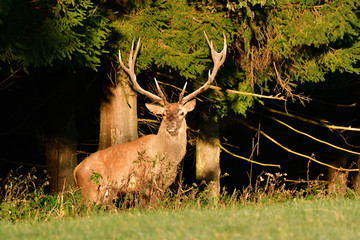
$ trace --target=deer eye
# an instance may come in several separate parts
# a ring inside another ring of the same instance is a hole
[[[184,116],[186,114],[184,112],[180,112],[179,114],[180,116]]]

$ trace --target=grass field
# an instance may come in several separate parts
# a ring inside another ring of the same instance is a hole
[[[47,179],[34,176],[37,171],[33,170],[27,174],[11,173],[0,185],[0,239],[98,239],[102,240],[113,239],[317,239],[360,239],[360,196],[350,189],[344,194],[329,192],[322,183],[310,183],[307,188],[293,189],[285,188],[284,174],[264,174],[264,179],[256,182],[255,186],[244,189],[230,194],[224,191],[222,195],[215,199],[209,199],[207,192],[199,190],[196,186],[185,187],[180,184],[174,189],[166,191],[162,199],[151,204],[141,204],[141,198],[135,195],[131,198],[124,198],[115,205],[109,209],[98,206],[86,206],[80,198],[80,191],[70,189],[64,192],[51,194],[46,192]]]
[[[334,199],[326,198],[316,200],[293,199],[283,202],[259,204],[252,203],[234,207],[214,208],[190,208],[175,210],[134,210],[115,213],[104,213],[100,215],[64,220],[52,220],[48,222],[18,223],[14,224],[3,220],[0,226],[0,239],[7,239],[143,239],[360,239],[360,199],[338,198]]]

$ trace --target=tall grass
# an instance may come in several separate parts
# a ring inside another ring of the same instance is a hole
[[[286,186],[286,174],[278,174],[263,173],[258,177],[254,185],[229,193],[224,189],[219,197],[210,199],[206,189],[201,191],[198,189],[203,189],[203,186],[186,186],[179,180],[174,186],[163,193],[161,199],[150,204],[144,202],[141,196],[134,194],[125,195],[111,206],[86,206],[81,199],[79,190],[68,190],[61,193],[47,193],[46,188],[48,184],[48,177],[46,172],[38,173],[34,167],[30,172],[23,174],[18,171],[10,172],[6,179],[1,182],[0,189],[0,221],[5,222],[44,222],[52,220],[67,219],[72,219],[87,216],[101,215],[110,212],[122,212],[131,210],[142,211],[152,210],[156,211],[161,210],[209,209],[222,209],[245,206],[259,206],[282,202],[287,202],[299,199],[325,199],[330,197],[322,183],[317,184],[315,182],[310,186],[304,189],[290,188]],[[353,191],[349,190],[346,198],[358,199],[358,197]]]
[[[65,191],[61,193],[47,193],[46,188],[49,184],[48,180],[49,178],[46,172],[38,173],[36,169],[32,168],[28,173],[24,174],[19,169],[15,171],[11,171],[5,179],[1,181],[0,190],[0,217],[1,221],[9,221],[13,222],[22,221],[47,221],[51,219],[56,219],[71,218],[79,216],[88,215],[94,213],[98,213],[104,210],[103,208],[94,206],[89,208],[80,200],[80,192],[72,190]]]

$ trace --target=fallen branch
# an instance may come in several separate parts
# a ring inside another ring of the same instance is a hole
[[[284,179],[285,182],[298,183],[307,183],[307,184],[311,183],[309,184],[314,183],[320,183],[325,184],[329,182],[325,180],[302,180],[298,180]]]
[[[268,116],[264,115],[267,117],[274,120],[292,130],[296,132],[312,139],[323,144],[327,145],[339,150],[351,153],[356,155],[360,155],[360,152],[358,152],[343,148],[330,143],[319,139],[311,135],[294,128],[287,124],[273,117]]]
[[[293,154],[310,160],[321,165],[331,168],[338,171],[357,172],[360,170],[358,169],[351,169],[341,168],[335,167],[331,165],[320,161],[312,157],[295,151],[291,149],[284,146],[271,137],[261,130],[259,132],[265,137],[267,138],[274,143],[288,152]],[[258,131],[258,129],[243,122],[240,122],[243,124],[253,130]]]
[[[281,168],[281,166],[280,165],[270,164],[262,163],[249,159],[245,157],[243,157],[239,155],[237,155],[231,152],[225,148],[220,144],[219,145],[220,149],[221,149],[227,153],[237,158],[239,158],[243,160],[247,161],[251,163],[257,164],[263,166],[274,167]]]

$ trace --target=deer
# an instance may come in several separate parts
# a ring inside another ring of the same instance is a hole
[[[122,68],[129,76],[135,90],[139,93],[151,99],[154,103],[145,103],[146,107],[149,111],[158,116],[162,116],[162,120],[159,128],[157,134],[146,135],[131,142],[115,145],[105,149],[96,152],[90,155],[81,162],[74,170],[74,177],[76,185],[81,190],[81,194],[87,203],[103,204],[107,205],[120,196],[130,193],[140,193],[147,201],[151,201],[156,192],[162,192],[168,188],[175,180],[178,166],[184,157],[186,152],[187,138],[187,126],[185,116],[195,108],[196,101],[195,97],[209,88],[210,84],[214,81],[216,75],[219,69],[223,64],[226,58],[227,46],[225,33],[223,33],[224,41],[224,46],[221,52],[215,51],[212,43],[204,31],[206,40],[210,48],[212,59],[214,63],[213,70],[209,70],[208,79],[201,87],[185,96],[186,82],[180,94],[178,102],[169,104],[155,77],[155,84],[158,92],[158,96],[142,88],[137,81],[135,73],[135,64],[140,45],[140,38],[134,52],[134,39],[132,42],[127,68],[122,61],[121,52],[119,49],[119,61]]]

